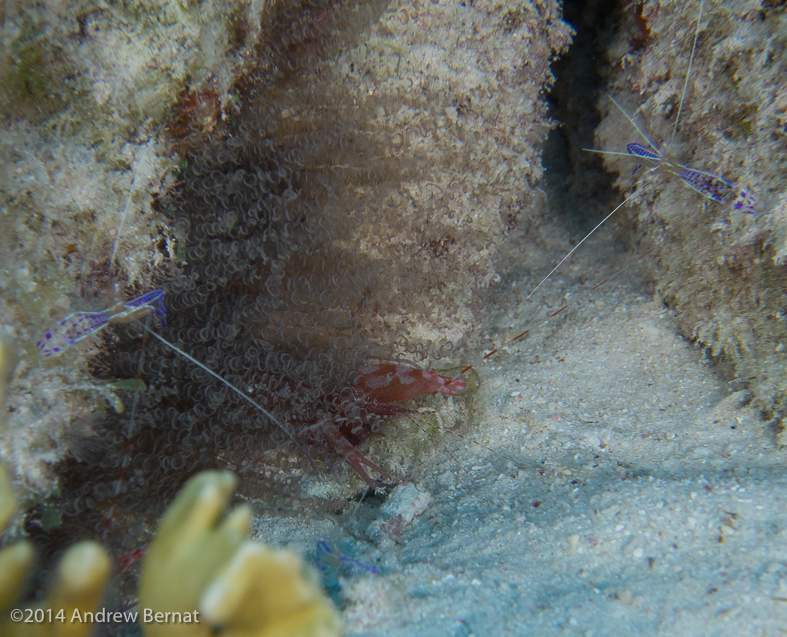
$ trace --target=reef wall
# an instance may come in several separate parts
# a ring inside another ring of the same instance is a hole
[[[683,335],[697,341],[714,356],[732,364],[734,388],[749,387],[775,434],[782,432],[787,396],[784,306],[787,302],[787,207],[785,141],[787,110],[787,16],[782,2],[704,3],[696,49],[683,102],[683,94],[701,3],[643,2],[626,6],[621,30],[607,52],[611,70],[607,88],[654,143],[680,163],[721,176],[736,188],[752,192],[756,200],[754,214],[735,208],[732,201],[715,202],[690,189],[678,177],[665,170],[652,171],[649,161],[632,175],[637,162],[634,158],[605,155],[606,166],[620,175],[617,184],[626,195],[635,192],[636,238],[661,298],[676,312]],[[627,142],[647,143],[605,95],[598,104],[605,117],[597,132],[597,148],[625,153]]]
[[[259,6],[169,5],[151,17],[143,4],[62,16],[44,7],[5,17],[8,69],[7,145],[16,149],[4,190],[9,246],[20,275],[5,271],[2,324],[11,326],[25,355],[13,381],[3,455],[18,477],[40,491],[51,490],[54,464],[72,517],[89,510],[95,521],[139,505],[141,492],[159,495],[148,503],[155,508],[194,471],[219,465],[248,470],[297,492],[299,475],[313,475],[304,451],[310,448],[321,471],[344,472],[320,425],[365,358],[403,354],[414,360],[456,365],[486,324],[483,297],[509,268],[525,259],[523,243],[538,244],[542,206],[540,148],[549,126],[542,92],[551,80],[550,61],[572,35],[555,2],[275,3]],[[164,345],[143,337],[139,325],[113,326],[47,361],[38,357],[34,344],[45,328],[70,311],[103,309],[114,304],[114,283],[125,298],[159,285],[166,289],[167,338],[252,395],[286,425],[281,428]],[[21,101],[35,102],[54,89],[13,85],[12,78],[34,72],[57,88],[65,75],[78,87],[38,117],[26,117]],[[383,420],[359,413],[352,401],[343,407],[344,435],[355,444],[380,428]],[[26,68],[15,51],[29,42],[14,25],[33,23],[41,51]],[[24,181],[32,162],[39,162],[42,179]],[[65,204],[56,183],[71,185]],[[36,204],[56,196],[56,205]]]
[[[18,346],[20,358],[8,401],[8,423],[2,437],[2,456],[31,489],[47,491],[52,487],[50,465],[65,454],[67,424],[109,408],[108,398],[116,408],[123,404],[108,383],[98,383],[89,376],[90,358],[102,348],[101,339],[88,339],[51,363],[39,358],[35,345],[42,332],[71,311],[100,310],[136,290],[146,290],[166,272],[175,250],[163,216],[154,210],[154,200],[173,186],[179,160],[170,143],[167,127],[184,108],[200,115],[207,130],[233,109],[235,81],[259,36],[262,2],[161,3],[140,1],[121,5],[85,2],[12,3],[3,7],[0,25],[0,147],[4,165],[0,175],[0,251],[4,255],[0,273],[0,323]]]

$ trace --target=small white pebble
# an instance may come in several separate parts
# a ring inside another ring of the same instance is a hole
[[[385,515],[390,516],[397,514],[401,516],[405,525],[410,523],[417,516],[424,512],[428,506],[431,500],[431,495],[427,490],[418,488],[413,484],[401,485],[396,487],[389,496],[386,502],[380,509]]]
[[[622,589],[616,593],[617,599],[622,603],[626,605],[630,605],[634,602],[634,597],[630,589]]]

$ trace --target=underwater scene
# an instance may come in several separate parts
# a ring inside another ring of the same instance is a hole
[[[17,0],[0,11],[0,637],[256,637],[556,635],[787,635],[787,6],[783,0],[125,0]]]

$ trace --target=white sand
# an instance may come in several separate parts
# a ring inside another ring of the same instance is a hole
[[[722,380],[696,347],[679,337],[671,313],[622,276],[599,289],[590,302],[585,292],[592,284],[564,284],[560,276],[546,286],[545,298],[561,298],[568,289],[576,301],[565,317],[538,328],[530,340],[478,368],[482,379],[464,440],[447,435],[410,475],[432,497],[425,510],[400,532],[379,533],[380,522],[360,541],[357,521],[342,521],[357,539],[344,542],[358,559],[378,560],[379,576],[346,567],[339,592],[348,634],[361,636],[552,634],[605,635],[777,635],[787,631],[787,484],[782,457],[755,409],[746,405],[748,392]],[[269,520],[262,535],[296,533],[304,543],[330,531],[326,521],[283,531],[287,522]],[[580,261],[565,270],[569,278],[589,267]],[[523,313],[545,312],[540,303],[526,305]],[[381,524],[391,519],[377,510]]]

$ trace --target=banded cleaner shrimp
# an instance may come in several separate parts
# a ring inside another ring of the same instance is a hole
[[[784,278],[755,236],[768,229],[777,238],[773,198],[785,190],[763,158],[770,151],[780,167],[784,162],[772,140],[781,138],[774,102],[764,101],[751,135],[739,137],[713,125],[733,117],[720,100],[718,111],[706,103],[716,80],[742,100],[741,87],[724,86],[725,49],[736,44],[754,48],[739,58],[739,82],[755,92],[767,82],[783,87],[779,61],[762,67],[763,51],[783,61],[785,52],[757,33],[774,36],[785,23],[778,9],[762,20],[755,13],[765,6],[711,4],[701,24],[691,84],[702,90],[688,92],[673,150],[684,164],[734,183],[754,182],[758,203],[755,216],[696,192],[668,171],[632,174],[637,157],[609,156],[625,190],[646,203],[634,225],[640,233],[634,263],[646,270],[644,286],[632,270],[632,261],[605,249],[603,237],[594,236],[526,301],[540,278],[522,277],[495,306],[498,337],[472,362],[482,381],[474,402],[473,429],[458,446],[443,438],[443,449],[435,452],[419,477],[433,495],[427,518],[410,530],[399,560],[387,550],[379,578],[346,593],[351,630],[372,634],[438,633],[449,624],[459,634],[551,634],[555,633],[726,634],[779,631],[783,618],[776,583],[744,609],[737,602],[753,583],[741,550],[758,546],[757,532],[740,524],[742,517],[787,528],[787,512],[781,504],[783,452],[771,444],[761,418],[756,386],[748,387],[745,372],[725,370],[692,345],[685,305],[673,303],[668,291],[710,278],[695,294],[718,315],[743,310],[729,336],[745,339],[747,324],[755,325],[757,304],[733,305],[749,294],[778,296],[772,312],[780,312]],[[620,75],[611,79],[611,93],[627,106],[638,97],[622,98],[639,78],[647,103],[657,94],[668,110],[642,108],[631,117],[647,122],[648,136],[660,142],[672,136],[699,14],[699,3],[637,3],[653,40],[640,52],[623,35],[613,44]],[[614,151],[643,140],[605,96],[601,105],[615,114],[602,124],[599,147]],[[780,341],[776,319],[765,337],[748,345],[771,356]],[[403,588],[412,594],[394,611],[375,599]],[[765,569],[781,549],[770,543],[757,552],[756,563]],[[533,320],[534,298],[549,321],[542,327]],[[701,345],[724,336],[701,332]],[[666,70],[656,81],[647,77],[663,63]],[[722,571],[729,579],[720,587],[712,579]],[[624,270],[601,287],[598,280],[616,272]],[[372,617],[386,628],[369,629]],[[711,276],[728,268],[733,276]],[[654,291],[672,303],[668,309]],[[678,253],[686,265],[677,270]]]
[[[447,623],[459,634],[506,634],[524,627],[602,630],[616,612],[652,628],[677,605],[675,597],[704,601],[683,575],[672,575],[698,549],[708,551],[707,538],[712,531],[716,551],[746,548],[728,525],[748,516],[757,521],[755,508],[737,499],[730,484],[721,484],[718,474],[727,469],[750,490],[758,488],[744,468],[756,455],[756,420],[741,394],[719,403],[725,392],[696,353],[676,337],[670,314],[641,295],[630,294],[628,272],[584,298],[598,263],[607,257],[592,253],[540,289],[539,297],[552,305],[544,314],[558,313],[567,300],[580,300],[519,340],[533,306],[522,298],[535,282],[528,280],[511,287],[492,323],[511,331],[510,347],[495,338],[497,352],[474,366],[482,377],[482,391],[464,439],[456,448],[447,434],[415,475],[435,496],[426,513],[407,530],[402,548],[397,550],[383,537],[376,546],[383,557],[381,576],[368,586],[348,586],[344,597],[351,632],[375,626],[389,634],[414,634],[416,625],[444,634]],[[286,526],[293,511],[277,511],[258,525],[265,537],[293,539],[316,531],[320,521],[298,519]],[[200,360],[219,359],[216,368],[241,377],[236,364],[221,368],[224,357],[204,347]],[[652,571],[664,583],[654,596],[641,585]],[[209,404],[217,399],[212,391],[193,391],[183,398]],[[226,348],[225,323],[204,321]],[[708,598],[715,611],[732,597],[724,591]],[[715,562],[697,565],[698,574],[725,566]],[[734,506],[735,517],[716,515],[722,506]],[[472,605],[467,603],[468,591],[479,591]],[[603,607],[603,621],[591,610]],[[224,401],[222,411],[238,408]],[[227,300],[214,296],[217,306]],[[373,458],[393,457],[375,452]]]
[[[640,251],[652,254],[645,263],[659,295],[676,312],[681,332],[732,365],[737,385],[751,387],[767,420],[780,418],[783,389],[775,369],[780,366],[778,346],[785,336],[776,308],[784,299],[783,267],[785,227],[783,223],[785,160],[778,141],[783,139],[785,100],[784,14],[764,4],[707,2],[691,5],[666,4],[663,8],[646,2],[642,10],[652,42],[644,51],[625,52],[626,42],[621,38],[612,48],[611,58],[619,60],[610,83],[610,93],[625,105],[642,104],[637,111],[624,113],[606,96],[599,105],[608,115],[597,130],[597,148],[620,151],[633,141],[641,142],[629,123],[637,122],[647,137],[667,143],[684,164],[714,173],[757,199],[752,215],[746,207],[736,208],[734,200],[719,202],[695,192],[666,171],[631,170],[640,161],[604,153],[604,163],[619,175],[618,186],[640,203],[633,220]]]

